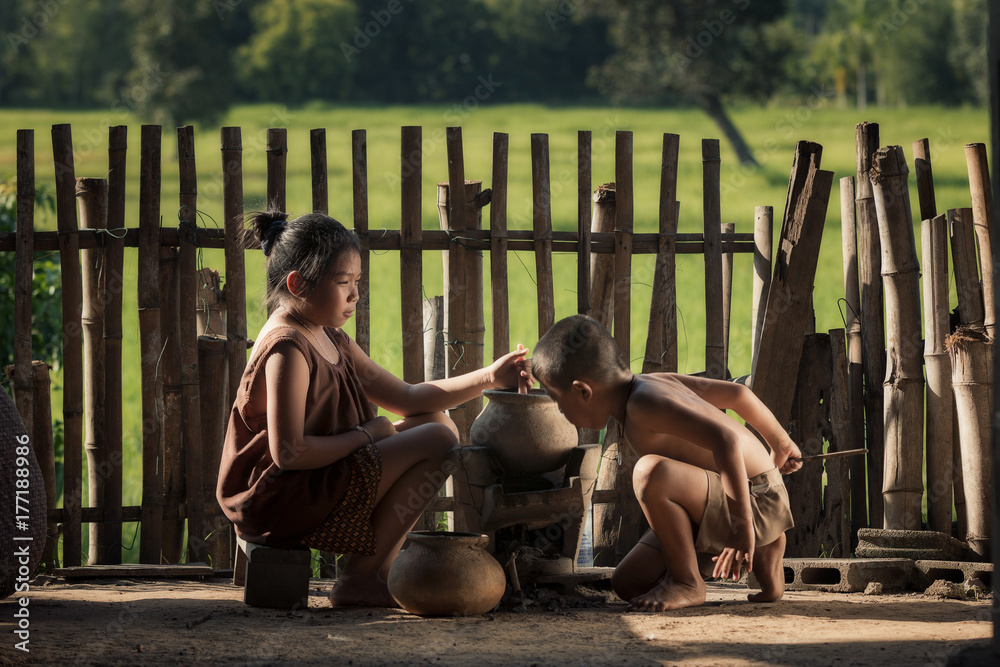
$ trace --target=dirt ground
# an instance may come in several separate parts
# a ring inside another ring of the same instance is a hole
[[[313,580],[308,610],[289,612],[245,607],[241,590],[223,578],[198,581],[134,579],[35,582],[30,591],[30,654],[15,650],[17,598],[0,601],[0,664],[143,665],[186,664],[501,665],[943,665],[962,648],[988,646],[992,631],[989,600],[969,601],[935,598],[917,592],[877,595],[789,592],[778,604],[754,605],[745,600],[747,588],[736,584],[710,584],[706,606],[663,614],[624,613],[624,603],[602,588],[536,589],[528,605],[508,599],[490,615],[464,618],[423,618],[390,609],[333,609],[327,598],[330,580]]]

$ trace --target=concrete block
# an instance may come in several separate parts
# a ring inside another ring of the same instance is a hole
[[[938,580],[944,580],[955,583],[960,583],[972,578],[978,578],[988,589],[992,589],[992,576],[994,568],[992,563],[936,560],[919,560],[914,563],[918,578],[918,586],[925,587]]]
[[[934,531],[861,528],[858,532],[859,543],[855,553],[858,558],[908,558],[914,560],[943,560],[954,561],[965,560],[968,551],[966,544],[946,534]]]
[[[898,590],[905,589],[915,576],[913,561],[906,559],[836,559],[814,558],[785,558],[783,561],[786,590],[818,590],[828,592],[864,592],[871,581],[881,583],[884,590]],[[752,571],[747,584],[752,588],[761,588]]]
[[[244,589],[244,602],[251,606],[281,609],[304,608],[308,606],[309,579],[312,573],[310,549],[277,549],[246,542],[237,537],[237,560],[234,570],[234,585],[242,585]]]

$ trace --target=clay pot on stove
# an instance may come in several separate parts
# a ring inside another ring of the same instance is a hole
[[[471,426],[470,439],[472,446],[488,446],[508,475],[537,474],[556,470],[566,464],[570,451],[579,444],[577,430],[559,411],[556,403],[542,390],[535,389],[523,394],[507,390],[487,390],[482,393],[489,401]]]
[[[406,611],[423,616],[467,616],[483,614],[493,609],[500,601],[506,588],[506,578],[502,567],[486,549],[488,537],[482,534],[454,532],[417,531],[408,533],[409,544],[392,564],[387,581],[389,592]]]

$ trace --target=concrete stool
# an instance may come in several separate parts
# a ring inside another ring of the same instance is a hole
[[[244,602],[250,606],[280,609],[308,608],[309,581],[312,573],[311,554],[309,548],[293,549],[278,549],[247,542],[237,536],[237,549],[233,585],[244,586]]]

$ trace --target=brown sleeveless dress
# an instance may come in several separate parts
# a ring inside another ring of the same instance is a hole
[[[337,553],[374,554],[376,545],[371,516],[381,475],[381,459],[377,448],[371,444],[325,467],[307,470],[280,470],[269,451],[266,412],[252,413],[249,408],[254,392],[264,392],[264,365],[278,343],[291,342],[301,351],[309,366],[309,387],[306,400],[304,429],[307,435],[326,436],[345,432],[374,418],[374,411],[359,380],[349,349],[349,336],[336,328],[324,330],[341,354],[338,364],[332,364],[318,352],[305,335],[291,326],[276,326],[255,343],[257,350],[244,372],[230,418],[219,471],[217,498],[226,516],[234,523],[238,535],[246,541],[278,548],[307,546]]]

